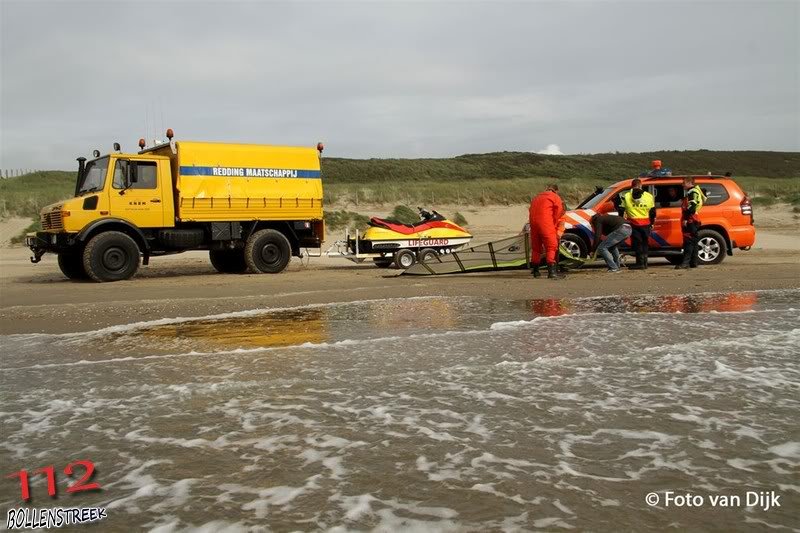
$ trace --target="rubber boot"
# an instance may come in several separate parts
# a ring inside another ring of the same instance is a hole
[[[648,256],[649,255],[645,254],[643,256],[643,267],[645,270],[648,269]]]
[[[548,270],[548,279],[563,279],[566,277],[565,274],[558,272],[557,265],[555,264],[548,264],[547,268]]]
[[[541,276],[540,270],[538,265],[532,267],[532,274],[534,278],[540,278]]]
[[[628,266],[629,269],[634,270],[640,270],[646,268],[646,267],[643,262],[642,256],[638,255],[636,257],[636,263],[633,265]]]

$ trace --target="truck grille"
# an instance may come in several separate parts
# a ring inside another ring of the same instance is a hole
[[[62,214],[60,210],[57,210],[46,213],[41,214],[41,225],[44,230],[56,230],[63,229],[63,225]]]

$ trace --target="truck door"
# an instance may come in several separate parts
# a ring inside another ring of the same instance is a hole
[[[164,180],[159,180],[158,165],[156,161],[149,161],[117,159],[115,164],[110,195],[110,216],[124,219],[141,228],[163,227],[164,205],[162,190]]]

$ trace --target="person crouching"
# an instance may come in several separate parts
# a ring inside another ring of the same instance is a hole
[[[594,240],[592,249],[602,256],[608,267],[608,272],[619,272],[621,267],[618,245],[631,236],[632,232],[631,225],[621,216],[607,214],[603,215],[597,214],[591,218],[591,222],[594,234]],[[601,237],[605,235],[606,239],[601,242]]]

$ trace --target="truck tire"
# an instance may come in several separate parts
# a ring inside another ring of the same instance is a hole
[[[100,282],[117,281],[131,278],[139,268],[140,258],[140,251],[138,245],[130,236],[118,231],[107,231],[94,236],[89,241],[83,252],[83,267],[87,275],[95,281]]]
[[[416,262],[416,258],[415,254],[411,250],[405,249],[401,249],[396,252],[394,256],[394,260],[395,266],[398,269],[404,270],[413,266]]]
[[[246,244],[244,255],[245,262],[249,270],[254,273],[279,273],[285,269],[291,259],[291,247],[289,241],[281,232],[270,229],[262,229],[251,235]]]
[[[226,250],[211,250],[209,254],[212,265],[219,273],[244,273],[247,269],[243,249]]]
[[[61,271],[68,279],[77,280],[81,280],[88,279],[88,276],[83,266],[83,259],[82,254],[78,251],[72,251],[68,252],[62,252],[58,254],[58,265]]]
[[[703,229],[698,232],[697,261],[699,265],[707,265],[718,264],[722,262],[727,254],[727,244],[725,239],[721,234],[716,231],[708,229]]]
[[[431,248],[425,248],[420,251],[418,255],[418,261],[428,263],[437,262],[439,255],[437,251]]]

